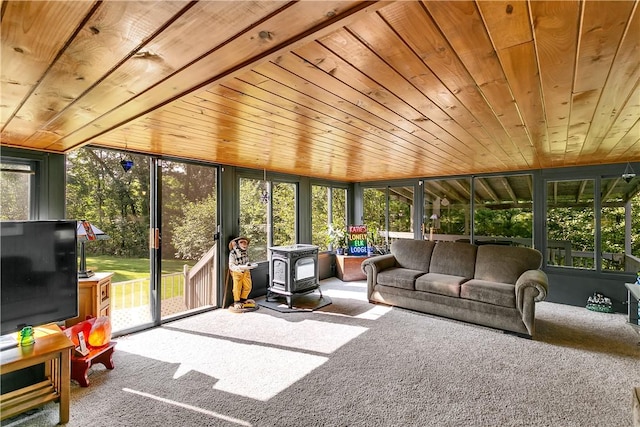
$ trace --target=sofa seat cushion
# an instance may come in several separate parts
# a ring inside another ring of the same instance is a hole
[[[424,271],[410,269],[398,267],[393,267],[384,270],[378,273],[377,278],[378,284],[410,290],[415,290],[415,282],[416,278],[424,274]]]
[[[516,307],[515,285],[476,279],[473,279],[466,282],[461,285],[460,296],[462,298],[510,308]]]
[[[460,276],[455,276],[436,273],[427,273],[417,278],[415,284],[416,290],[454,297],[460,297],[460,285],[470,279]]]

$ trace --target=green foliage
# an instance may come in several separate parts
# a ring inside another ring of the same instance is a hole
[[[384,189],[365,188],[363,193],[364,201],[363,200],[364,208],[364,221],[368,230],[386,230],[386,195]]]
[[[217,203],[214,195],[210,195],[203,200],[196,202],[188,202],[184,205],[183,210],[179,216],[175,216],[171,222],[173,229],[173,244],[176,249],[176,258],[192,260],[196,260],[202,257],[213,245],[213,237],[216,231],[216,207]]]
[[[564,207],[548,209],[547,216],[547,220],[548,240],[570,241],[573,250],[580,251],[594,251],[594,214],[593,209]]]
[[[217,223],[216,168],[187,163],[162,160],[162,167],[162,244],[163,256],[172,255],[178,258],[187,259],[198,259],[213,246],[213,239]]]
[[[296,222],[296,185],[291,183],[276,183],[272,185],[273,199],[272,208],[273,232],[272,239],[274,246],[282,246],[291,245],[296,243],[296,232],[295,228]]]
[[[67,183],[66,192],[67,218],[88,220],[107,234],[111,239],[91,243],[86,245],[87,254],[110,254],[125,257],[141,257],[148,255],[149,203],[149,160],[147,156],[132,155],[127,157],[134,159],[135,165],[130,171],[125,173],[120,164],[122,156],[116,152],[94,148],[84,148],[71,153],[67,158]]]
[[[479,236],[504,237],[532,238],[532,234],[533,214],[528,210],[514,208],[497,210],[478,208],[475,212],[474,218],[475,234]]]
[[[6,172],[2,171],[0,177],[0,220],[25,220],[29,219],[30,195],[30,175],[25,173]],[[24,169],[15,165],[7,165],[3,164],[2,167]]]
[[[324,186],[313,185],[311,189],[312,193],[311,198],[312,207],[311,211],[312,241],[313,244],[319,246],[319,250],[323,251],[328,249],[329,241],[329,227],[328,223],[329,207],[328,199],[329,189],[328,187]]]
[[[326,186],[313,185],[312,188],[312,243],[319,246],[319,250],[328,250],[330,244],[334,248],[338,247],[338,242],[333,234],[331,230],[346,230],[346,198],[347,190],[343,188],[333,188]],[[331,211],[331,219],[329,217]]]
[[[72,219],[87,219],[110,236],[109,240],[88,243],[86,247],[88,256],[103,255],[135,259],[148,257],[148,238],[150,223],[150,157],[86,147],[67,155],[66,217]],[[216,169],[211,167],[161,160],[162,257],[176,257],[190,260],[197,259],[213,245],[213,236],[217,222]],[[412,230],[411,205],[398,188],[364,188],[364,221],[373,239],[378,239],[379,230],[408,232]],[[573,251],[594,252],[595,216],[593,209],[581,207],[590,201],[586,191],[578,207],[549,207],[546,219],[548,241],[570,241]],[[249,257],[253,260],[267,259],[267,205],[261,201],[262,192],[266,189],[263,180],[240,179],[240,232],[250,238]],[[329,187],[313,185],[311,226],[313,243],[327,250],[329,243],[342,246],[347,243],[330,240],[330,229],[346,230],[346,189],[332,187],[329,201]],[[478,205],[473,215],[475,236],[531,238],[534,231],[531,208],[498,209],[500,206],[486,206]],[[277,182],[271,188],[273,231],[273,245],[295,244],[297,223],[306,228],[309,218],[296,218],[296,184]],[[603,253],[621,254],[625,252],[625,229],[626,221],[622,193],[609,191],[603,203],[600,227]],[[21,185],[20,174],[2,174],[1,217],[21,215],[12,207],[28,205],[24,191],[10,191]],[[463,206],[454,204],[441,212],[440,229],[449,234],[469,234],[469,211]],[[631,201],[631,255],[640,256],[640,195],[636,194]],[[574,259],[574,266],[593,268],[593,258],[584,257]],[[625,269],[620,261],[603,259],[605,269]],[[123,171],[119,163],[124,157],[134,160],[135,166],[128,172]],[[602,185],[606,188],[617,180],[612,178]],[[225,200],[231,203],[234,195],[225,195]],[[572,200],[561,200],[566,206]]]
[[[389,231],[404,232],[412,232],[412,226],[411,228],[412,221],[411,214],[412,210],[411,208],[412,204],[398,197],[389,197]]]
[[[265,188],[263,181],[253,179],[241,178],[239,195],[240,199],[240,234],[248,237],[251,241],[248,250],[249,259],[254,261],[267,259],[267,205],[261,201],[261,196]]]
[[[347,234],[345,228],[331,228],[328,234],[329,236],[329,242],[334,249],[339,248],[346,248],[348,243],[347,240]]]
[[[150,224],[150,160],[147,156],[126,154],[126,158],[134,160],[135,166],[128,172],[124,172],[120,164],[124,154],[113,151],[86,147],[69,154],[67,158],[67,185],[66,190],[67,218],[88,220],[107,234],[111,239],[86,244],[87,255],[107,254],[127,258],[143,258],[148,256],[148,240]],[[216,225],[215,168],[178,162],[162,161],[161,187],[162,213],[162,246],[163,256],[175,256],[186,259],[196,259],[213,245],[213,235]]]

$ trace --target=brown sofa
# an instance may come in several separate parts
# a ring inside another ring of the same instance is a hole
[[[632,389],[632,411],[633,427],[640,427],[640,387]]]
[[[392,243],[390,254],[377,256],[363,261],[362,268],[367,276],[369,302],[387,304],[491,327],[530,337],[535,333],[535,302],[544,300],[548,291],[548,280],[546,274],[540,270],[542,256],[540,252],[531,248],[496,245],[480,245],[458,242],[437,242],[418,240],[399,240]]]

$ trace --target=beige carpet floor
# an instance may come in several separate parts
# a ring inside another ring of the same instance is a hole
[[[631,426],[631,395],[633,386],[640,386],[640,336],[626,323],[623,315],[592,312],[582,308],[544,302],[537,304],[537,335],[533,340],[523,339],[500,331],[404,310],[367,303],[364,282],[342,282],[332,279],[322,282],[322,293],[331,298],[332,304],[312,312],[283,313],[263,308],[251,313],[237,314],[221,309],[170,323],[158,328],[116,339],[115,369],[109,372],[100,365],[90,369],[90,388],[72,385],[70,426],[510,426]],[[56,405],[50,404],[29,414],[2,423],[7,426],[50,426],[58,422]]]

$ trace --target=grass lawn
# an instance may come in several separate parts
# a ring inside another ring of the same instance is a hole
[[[150,262],[148,258],[121,258],[104,255],[98,256],[90,256],[86,258],[87,269],[94,271],[107,272],[115,272],[111,282],[119,282],[137,279],[149,278],[150,270]],[[190,267],[194,265],[196,261],[171,259],[162,260],[162,274],[166,274],[178,272],[182,272],[185,264],[189,265]]]
[[[103,255],[101,256],[91,256],[86,258],[87,269],[96,272],[114,272],[112,283],[124,282],[132,280],[143,280],[135,285],[116,286],[112,287],[112,302],[114,310],[148,304],[150,297],[149,283],[150,275],[150,268],[149,259],[143,258],[121,258]],[[184,295],[184,276],[175,277],[162,279],[162,299]],[[162,274],[181,273],[185,264],[193,266],[195,261],[170,259],[162,261]]]

